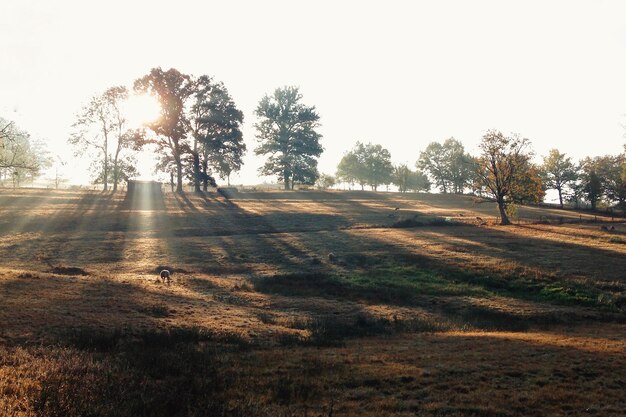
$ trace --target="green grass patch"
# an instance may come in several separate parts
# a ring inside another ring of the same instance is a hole
[[[370,265],[368,271],[355,270],[342,274],[332,274],[320,272],[310,273],[297,273],[257,278],[253,280],[254,290],[266,293],[274,293],[290,296],[313,296],[385,303],[397,305],[415,305],[426,297],[453,297],[457,296],[486,297],[497,295],[507,297],[566,305],[578,305],[598,308],[611,311],[620,311],[624,309],[623,295],[610,293],[594,287],[592,283],[582,283],[515,275],[504,275],[493,273],[439,268],[428,264],[414,265],[395,263],[389,262]]]

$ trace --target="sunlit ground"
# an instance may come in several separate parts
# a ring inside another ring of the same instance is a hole
[[[524,220],[512,227],[478,226],[477,216],[495,222],[495,208],[468,197],[358,193],[241,193],[228,200],[218,194],[174,194],[165,192],[108,193],[94,192],[0,191],[0,256],[4,259],[0,271],[0,393],[0,415],[76,415],[98,403],[104,415],[137,415],[138,410],[159,410],[167,406],[170,396],[187,405],[183,392],[206,392],[192,401],[219,415],[327,415],[389,415],[622,415],[626,384],[626,313],[626,226],[617,222],[613,233],[603,232],[597,223],[580,223],[581,214],[554,210],[522,209]],[[163,380],[172,394],[162,393],[135,409],[132,405],[148,385],[152,392],[159,392]],[[175,369],[157,368],[135,356],[133,345],[158,363],[182,361]],[[158,281],[157,272],[165,266],[175,272],[170,287]],[[389,227],[407,217],[424,221],[413,229]],[[183,356],[173,358],[167,345],[179,341],[173,350]],[[119,405],[109,413],[101,400]],[[194,364],[188,376],[182,363]],[[167,415],[187,415],[176,409]]]

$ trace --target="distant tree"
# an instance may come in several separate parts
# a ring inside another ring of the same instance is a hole
[[[193,103],[190,110],[191,134],[193,138],[193,146],[191,151],[193,168],[193,181],[195,190],[200,192],[200,182],[205,192],[209,182],[214,182],[209,173],[209,168],[215,170],[221,178],[227,178],[230,185],[230,175],[234,172],[239,171],[243,163],[242,158],[246,148],[240,126],[243,122],[243,113],[237,109],[225,86],[221,83],[215,83],[207,76],[200,76],[194,83],[194,90]]]
[[[364,145],[359,142],[358,141],[354,149],[345,153],[337,166],[336,177],[340,180],[351,185],[358,183],[361,187],[361,191],[367,183],[366,167],[363,159],[365,152]]]
[[[409,169],[406,164],[402,164],[395,167],[393,172],[392,183],[397,186],[399,191],[403,193],[409,191],[427,191],[430,187],[430,183],[427,176],[423,173],[419,171],[415,172]]]
[[[336,184],[336,180],[334,176],[326,174],[321,174],[318,179],[317,182],[317,186],[321,189],[327,189],[331,188]]]
[[[110,172],[113,171],[113,191],[117,190],[119,179],[118,175],[121,171],[118,166],[122,150],[131,146],[126,126],[126,121],[121,108],[122,103],[128,99],[128,90],[123,86],[116,86],[108,89],[100,95],[94,96],[89,103],[84,107],[77,117],[77,121],[73,125],[73,130],[68,142],[76,147],[77,154],[81,155],[90,150],[95,150],[99,155],[93,166],[97,167],[96,177],[101,178],[104,190],[108,190]]]
[[[576,167],[571,159],[564,154],[560,153],[557,149],[551,149],[548,155],[543,158],[543,163],[540,168],[540,174],[543,182],[546,188],[557,190],[559,198],[560,207],[563,208],[563,195],[567,187],[574,183],[578,179]]]
[[[147,93],[157,98],[160,104],[160,118],[146,125],[157,136],[145,140],[142,142],[155,144],[159,153],[172,161],[175,167],[177,176],[176,189],[179,193],[183,191],[182,185],[183,173],[183,155],[191,150],[186,140],[189,129],[189,121],[185,110],[187,101],[194,93],[194,85],[190,76],[182,73],[173,68],[164,71],[160,68],[153,68],[150,73],[135,81],[134,86],[135,91],[142,93]]]
[[[15,124],[0,117],[0,180],[6,180],[10,177],[13,183],[14,187],[20,186],[22,181],[28,179],[32,180],[38,176],[42,168],[50,165],[50,161],[42,143],[32,139],[28,133],[18,128]]]
[[[527,149],[531,143],[527,139],[521,138],[516,133],[505,137],[500,131],[490,130],[483,137],[480,146],[481,154],[477,160],[476,174],[480,184],[497,202],[502,225],[509,225],[510,221],[507,214],[507,207],[513,200],[511,195],[518,185],[515,181],[520,178],[520,174],[528,165],[530,153]]]
[[[260,102],[256,109],[255,113],[259,120],[255,125],[259,145],[255,150],[256,155],[268,155],[266,162],[259,170],[262,175],[277,175],[279,179],[283,181],[285,190],[293,188],[293,182],[314,183],[317,175],[317,159],[323,151],[320,141],[321,136],[316,130],[319,126],[319,116],[314,106],[307,106],[301,103],[302,96],[297,87],[284,87],[276,89],[272,96],[265,96]]]
[[[453,138],[449,138],[443,143],[435,142],[431,142],[421,154],[415,166],[419,169],[426,171],[431,177],[443,193],[451,192],[458,193],[463,193],[463,191],[470,181],[472,174],[472,165],[470,155],[466,153],[461,142]]]
[[[587,157],[579,163],[580,168],[579,169],[580,187],[585,199],[590,203],[592,210],[596,210],[598,202],[601,200],[603,193],[603,185],[602,180],[599,174],[599,164],[598,158],[593,158]]]
[[[365,154],[363,159],[365,163],[365,171],[367,174],[367,182],[375,192],[380,185],[388,184],[392,182],[393,166],[391,162],[391,156],[390,152],[379,144],[367,144],[365,147]]]
[[[392,183],[397,186],[399,191],[403,193],[407,191],[408,187],[409,178],[412,172],[405,163],[400,165],[395,166],[393,172]]]
[[[356,182],[360,184],[362,190],[365,185],[369,185],[373,190],[377,190],[378,186],[391,183],[393,179],[393,167],[389,151],[378,144],[364,144],[358,141],[352,150],[346,153],[340,162],[337,169],[337,176],[344,181],[351,183]]]
[[[420,171],[411,171],[408,177],[408,180],[405,188],[409,191],[419,192],[422,191],[428,191],[431,185],[427,175]]]
[[[595,158],[595,165],[602,184],[603,197],[609,205],[614,203],[620,208],[626,208],[626,182],[622,176],[624,168],[626,165],[626,154],[620,154],[618,155],[611,155]]]
[[[118,159],[117,163],[114,166],[112,174],[116,178],[118,182],[122,181],[127,182],[131,179],[136,177],[139,175],[139,171],[137,169],[137,163],[136,158],[132,155],[128,155]],[[96,184],[102,183],[104,179],[104,169],[101,165],[99,172],[95,167],[93,172],[98,172],[98,175],[95,177],[93,182]],[[97,161],[101,163],[103,161]]]

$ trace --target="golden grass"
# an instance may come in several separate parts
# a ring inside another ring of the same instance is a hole
[[[84,331],[133,337],[184,328],[207,332],[210,340],[198,342],[198,350],[217,342],[216,372],[223,380],[213,399],[213,415],[330,415],[430,415],[622,415],[626,401],[626,323],[624,306],[615,301],[626,296],[626,245],[620,243],[626,232],[624,223],[613,223],[617,230],[607,234],[596,224],[522,224],[509,227],[476,226],[475,216],[495,218],[494,206],[461,196],[354,193],[241,193],[230,201],[212,194],[179,196],[169,194],[153,200],[116,193],[0,190],[0,324],[0,416],[54,415],[53,410],[80,410],[79,399],[97,401],[96,393],[104,388],[102,374],[124,379],[114,355],[82,348],[67,337]],[[303,278],[367,275],[378,268],[391,274],[424,269],[449,277],[450,285],[469,285],[486,295],[417,293],[410,303],[382,301],[370,295],[317,292],[313,282],[309,296],[255,290],[256,280],[304,273]],[[472,274],[532,285],[570,286],[597,294],[599,301],[591,304],[565,303],[495,288],[472,279]],[[347,324],[367,317],[367,336],[341,340],[340,346],[310,347],[304,342],[316,331],[312,324],[320,317]],[[529,321],[526,331],[479,329],[483,315],[465,325],[460,311],[489,313],[498,320]],[[401,216],[448,216],[466,225],[389,229]],[[526,216],[575,219],[591,215],[547,209],[522,208]],[[433,324],[435,331],[393,330],[383,327],[416,320]],[[174,268],[173,284],[168,287],[157,280],[158,266]],[[63,393],[64,405],[42,405],[42,394]],[[78,399],[55,383],[84,388]],[[66,275],[60,267],[82,268],[86,275]],[[93,415],[115,415],[103,407]],[[120,392],[106,395],[130,401]],[[558,319],[543,323],[544,316]]]

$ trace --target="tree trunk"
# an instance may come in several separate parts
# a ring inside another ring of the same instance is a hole
[[[510,225],[511,223],[506,213],[506,207],[505,202],[503,198],[498,198],[498,206],[501,218],[501,220],[500,224],[503,225]]]
[[[118,143],[118,148],[117,148],[114,160],[114,164],[113,183],[113,192],[117,191],[118,184],[119,180],[119,169],[118,162],[120,150],[120,147]]]
[[[206,157],[205,155],[205,160],[202,161],[202,173],[203,191],[206,192],[208,191],[208,175],[207,170],[208,172],[208,162],[206,161]]]
[[[176,155],[175,161],[176,163],[176,169],[177,179],[176,192],[179,193],[183,193],[183,182],[182,163],[180,159],[180,155]]]
[[[289,174],[285,169],[283,177],[284,179],[284,190],[290,190],[290,179]]]
[[[560,187],[558,188],[557,189],[559,197],[560,207],[562,210],[564,207],[562,196],[562,191]]]
[[[194,186],[194,191],[197,193],[201,192],[200,185],[200,163],[199,156],[198,152],[193,151],[195,152],[192,153],[193,159],[193,164]]]
[[[103,181],[104,185],[103,186],[103,190],[106,191],[108,190],[108,173],[109,165],[108,156],[105,150],[104,166]]]

